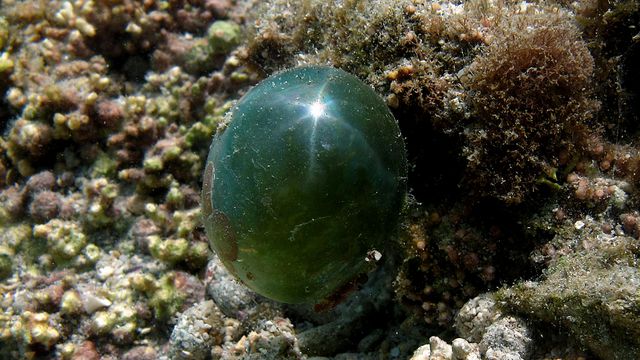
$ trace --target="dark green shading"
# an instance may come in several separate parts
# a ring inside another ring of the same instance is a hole
[[[322,299],[366,270],[368,251],[383,249],[385,240],[396,225],[402,200],[406,190],[406,159],[404,143],[395,120],[382,99],[370,88],[355,77],[343,71],[328,67],[301,67],[275,74],[257,85],[242,98],[233,110],[229,127],[214,139],[208,158],[203,183],[203,215],[211,245],[227,268],[249,287],[261,294],[279,301],[292,303],[315,302]],[[322,112],[314,117],[309,106],[317,102],[325,104]]]

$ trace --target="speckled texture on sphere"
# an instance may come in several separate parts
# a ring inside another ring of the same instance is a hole
[[[289,303],[318,302],[366,270],[367,255],[371,250],[383,250],[385,240],[395,226],[406,187],[407,164],[403,139],[395,120],[383,101],[374,91],[355,77],[338,69],[314,66],[297,68],[278,73],[266,79],[247,93],[233,110],[229,127],[213,141],[203,179],[203,215],[210,243],[230,272],[255,291],[276,300]]]

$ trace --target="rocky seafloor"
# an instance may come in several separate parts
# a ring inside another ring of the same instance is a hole
[[[4,0],[0,6],[0,358],[9,359],[635,359],[640,358],[640,146],[640,3],[636,0],[533,1],[319,0],[76,0],[70,1]],[[398,228],[366,283],[330,309],[276,303],[256,295],[230,276],[209,248],[200,217],[201,177],[211,138],[226,123],[225,114],[252,85],[278,70],[308,64],[332,65],[352,73],[376,90],[393,112],[405,137],[409,161],[409,191]]]

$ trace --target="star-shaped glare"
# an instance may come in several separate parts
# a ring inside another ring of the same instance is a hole
[[[280,125],[280,130],[288,129],[290,131],[298,126],[302,126],[307,129],[308,155],[308,175],[310,179],[314,177],[317,170],[317,164],[319,153],[317,150],[320,145],[326,150],[333,146],[335,141],[331,138],[337,135],[338,129],[343,130],[339,132],[351,133],[355,136],[361,137],[360,131],[354,128],[342,118],[342,114],[336,113],[335,108],[334,99],[325,92],[329,81],[318,85],[310,95],[307,86],[300,86],[299,91],[300,95],[292,99],[285,98],[296,90],[292,88],[290,92],[276,95],[274,99],[274,104],[288,104],[289,107],[298,109],[297,113],[299,117],[292,117],[288,119]],[[327,129],[328,128],[332,130],[326,131],[320,129]]]
[[[316,100],[316,101],[309,105],[309,111],[310,115],[314,118],[315,122],[320,117],[324,115],[326,116],[325,109],[325,104],[319,100]]]

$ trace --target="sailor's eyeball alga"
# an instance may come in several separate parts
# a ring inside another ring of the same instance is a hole
[[[278,73],[262,81],[243,96],[232,110],[228,127],[214,138],[206,164],[203,179],[202,205],[203,219],[211,246],[227,269],[243,283],[261,295],[285,303],[314,303],[327,298],[366,271],[374,253],[379,254],[396,225],[406,190],[407,163],[403,138],[396,122],[383,100],[369,87],[354,76],[334,68],[321,66],[298,67]]]

